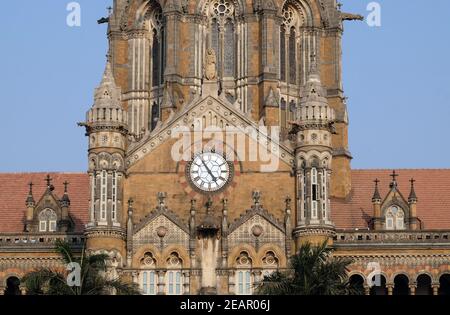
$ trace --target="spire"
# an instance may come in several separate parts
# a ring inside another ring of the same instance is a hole
[[[61,205],[62,207],[66,207],[70,206],[70,199],[68,193],[68,188],[69,182],[66,181],[63,183],[64,187],[64,194],[61,200]]]
[[[29,192],[28,196],[26,200],[26,203],[27,207],[34,207],[35,203],[35,200],[34,200],[32,188],[35,185],[31,182],[27,185],[29,185]]]
[[[316,128],[319,123],[322,127],[331,128],[332,132],[332,124],[335,120],[335,110],[329,106],[327,98],[326,99],[327,94],[326,89],[323,87],[318,69],[318,63],[315,55],[311,55],[310,70],[307,81],[301,92],[300,106],[297,107],[297,115],[296,123],[304,129],[307,128]]]
[[[381,202],[381,198],[378,187],[378,183],[381,182],[377,179],[376,178],[374,182],[375,184],[375,190],[372,198],[372,202]]]
[[[309,57],[311,57],[310,66],[310,70],[306,84],[303,92],[303,96],[300,102],[301,105],[318,105],[316,106],[323,105],[328,106],[328,102],[326,98],[326,92],[322,84],[319,73],[317,59],[315,53]]]
[[[121,108],[121,90],[116,85],[113,73],[109,55],[108,54],[108,58],[103,75],[102,80],[100,84],[95,91],[94,102],[94,108]]]
[[[411,186],[411,190],[409,195],[408,200],[409,203],[413,203],[417,202],[417,198],[418,199],[415,192],[414,185],[415,181],[412,177],[410,180]]]

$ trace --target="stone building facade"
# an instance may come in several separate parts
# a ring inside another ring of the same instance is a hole
[[[89,143],[87,174],[0,174],[0,293],[20,292],[20,276],[39,266],[62,267],[60,258],[53,252],[52,242],[57,238],[67,239],[77,251],[85,241],[89,252],[109,254],[109,269],[139,284],[144,294],[250,294],[265,274],[288,267],[289,257],[306,241],[316,243],[326,241],[337,250],[334,255],[352,257],[351,279],[365,287],[368,294],[448,294],[450,290],[450,196],[450,170],[411,170],[391,171],[352,170],[348,141],[348,114],[343,91],[341,45],[344,20],[359,19],[356,15],[342,13],[336,0],[115,0],[108,27],[109,53],[103,78],[95,92],[94,103],[81,126],[85,128]],[[379,274],[377,286],[371,287],[374,272]]]

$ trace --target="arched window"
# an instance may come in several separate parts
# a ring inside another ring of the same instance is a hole
[[[38,220],[39,218],[39,232],[55,232],[56,230],[57,220],[57,216],[55,212],[51,209],[45,209],[39,213]]]
[[[298,82],[297,55],[298,57],[297,37],[299,37],[301,27],[303,23],[301,13],[288,1],[283,8],[282,12],[283,18],[282,24],[280,27],[280,80],[285,83],[294,85]]]
[[[100,194],[100,221],[102,222],[106,222],[107,218],[107,201],[108,181],[108,174],[106,170],[103,170],[101,173]]]
[[[311,218],[313,219],[317,219],[318,217],[318,203],[319,199],[318,182],[318,172],[316,168],[312,168],[311,171],[311,196],[312,194],[311,201]]]
[[[160,109],[163,96],[164,84],[164,74],[166,63],[165,30],[162,11],[160,5],[155,3],[149,11],[147,15],[149,22],[149,31],[151,35],[150,40],[150,72],[151,70],[150,79],[150,97],[151,111],[150,109],[151,116],[149,120],[151,129],[155,128],[160,116]]]
[[[298,87],[300,83],[300,77],[298,65],[300,64],[300,54],[298,42],[300,37],[300,28],[303,24],[302,13],[289,1],[287,1],[283,8],[282,13],[283,20],[280,29],[279,52],[280,70],[279,74],[281,83],[280,93],[281,97],[290,105],[280,109],[280,124],[282,128],[288,128],[288,120],[293,120],[296,104],[299,100],[299,91]]]
[[[386,211],[385,218],[385,226],[386,230],[404,230],[405,228],[405,214],[403,210],[400,207],[396,206],[392,206]]]
[[[141,289],[144,295],[157,295],[157,280],[158,278],[155,270],[156,266],[156,261],[154,258],[152,253],[146,252],[140,262],[141,268],[145,270],[140,273],[140,283]]]
[[[236,273],[236,295],[251,295],[253,290],[252,289],[253,283],[251,271],[252,265],[252,261],[247,252],[241,252],[240,256],[237,258],[236,263],[237,270]]]
[[[214,0],[209,5],[207,13],[210,18],[209,27],[210,27],[209,38],[209,47],[215,49],[217,61],[217,74],[220,81],[234,81],[236,66],[236,56],[235,21],[235,8],[233,3],[228,0]]]
[[[268,251],[263,259],[263,276],[268,276],[273,273],[277,271],[279,267],[279,261],[274,252],[270,251]]]
[[[168,271],[166,273],[166,295],[183,295],[183,283],[182,270],[181,272],[182,266],[182,261],[177,252],[173,252],[167,260],[167,267]]]

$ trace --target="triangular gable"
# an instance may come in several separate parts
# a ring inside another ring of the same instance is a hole
[[[294,158],[291,149],[283,143],[279,143],[260,130],[258,125],[225,99],[208,96],[202,99],[198,98],[192,101],[191,105],[187,105],[178,113],[173,115],[162,125],[139,142],[131,144],[126,162],[128,167],[133,165],[142,159],[148,154],[153,151],[160,145],[170,139],[172,135],[171,131],[177,127],[184,126],[190,126],[195,119],[201,118],[203,114],[212,111],[219,117],[231,126],[233,126],[244,129],[251,126],[256,132],[255,141],[257,137],[264,148],[271,147],[271,152],[287,164],[292,166],[294,163]]]
[[[228,245],[231,247],[241,244],[253,244],[257,247],[266,244],[272,244],[277,245],[281,248],[285,249],[285,242],[286,238],[284,226],[277,220],[266,210],[259,206],[254,206],[234,222],[230,226],[228,236],[227,235]]]
[[[133,242],[133,247],[136,248],[143,245],[151,244],[157,246],[165,246],[168,244],[179,244],[187,247],[189,243],[189,229],[186,224],[184,224],[178,216],[166,208],[158,208],[147,216],[138,224],[134,227]],[[161,238],[158,234],[160,227],[165,229],[164,237]]]

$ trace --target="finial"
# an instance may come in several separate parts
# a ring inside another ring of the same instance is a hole
[[[35,203],[35,201],[33,197],[32,190],[32,188],[34,184],[31,182],[28,184],[30,188],[29,189],[29,194],[26,200],[26,203],[27,207],[34,207]]]
[[[291,202],[292,200],[290,196],[288,195],[285,200],[286,206],[286,212],[290,211],[288,212],[290,212],[291,208]]]
[[[414,183],[417,181],[413,179],[415,178],[411,178],[410,181],[411,185],[411,189],[410,194],[408,198],[408,200],[410,203],[413,202],[417,202],[417,198],[414,187]]]
[[[223,206],[222,211],[224,215],[227,215],[228,207],[228,199],[224,198],[223,200],[222,198],[222,202]]]
[[[374,180],[375,185],[375,189],[373,197],[372,196],[372,201],[374,202],[382,200],[381,199],[381,197],[379,192],[378,185],[380,181],[378,178]]]
[[[392,181],[390,187],[392,188],[397,187],[397,182],[396,178],[399,176],[394,169],[393,172],[390,176],[392,177]]]
[[[47,184],[48,189],[51,185],[52,179],[49,174],[48,174],[45,180],[47,183]]]
[[[165,201],[167,197],[167,193],[165,192],[158,192],[157,199],[158,197],[159,206],[161,207],[165,207]]]
[[[206,203],[207,213],[210,213],[211,212],[212,204],[213,206],[213,201],[211,196],[209,196],[207,201]]]
[[[69,183],[70,182],[66,181],[63,183],[64,187],[64,193],[67,194],[68,192],[68,187]]]
[[[193,200],[192,198],[190,202],[191,204],[191,211],[195,211],[196,209],[196,204],[197,200],[193,198]]]
[[[260,205],[261,193],[260,191],[253,191],[252,196],[254,204],[254,206],[258,206]]]

